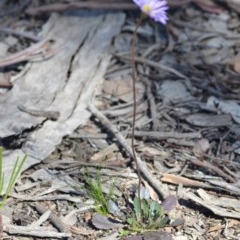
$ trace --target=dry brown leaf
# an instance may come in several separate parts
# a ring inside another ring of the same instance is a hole
[[[154,190],[148,183],[148,182],[142,179],[143,182],[145,186],[148,191],[151,198],[153,200],[158,202],[159,200],[159,198],[157,194]]]
[[[110,145],[104,149],[95,154],[91,157],[91,161],[95,161],[93,162],[105,160],[114,155],[115,155],[114,152],[115,151],[119,150],[118,149],[117,145],[116,144],[112,144]]]
[[[181,176],[172,174],[168,174],[164,173],[162,178],[160,179],[164,182],[172,183],[177,185],[182,184],[183,186],[187,186],[202,187],[209,187],[211,186],[205,183],[194,180],[189,179]]]
[[[92,219],[92,224],[98,229],[114,229],[119,228],[123,226],[120,222],[118,222],[113,219],[103,216],[99,214],[95,214]]]
[[[224,226],[220,223],[218,223],[218,224],[209,228],[208,231],[209,233],[212,232],[218,231],[224,228]]]
[[[240,73],[240,53],[239,53],[233,58],[232,63],[233,69],[238,73]]]
[[[132,100],[132,90],[133,92],[132,85],[132,81],[130,76],[122,76],[124,77],[119,77],[115,79],[110,80],[103,83],[103,92],[107,94],[113,95],[115,97],[125,102],[131,102]],[[142,84],[141,83],[137,83],[136,90],[137,88],[137,98],[141,97],[144,91],[144,88]]]
[[[166,157],[170,154],[166,151],[157,149],[158,148],[151,147],[146,145],[142,145],[138,147],[137,148],[138,151],[143,153],[145,155],[150,157],[155,156],[161,156]]]
[[[193,152],[196,157],[202,157],[205,153],[206,155],[206,153],[210,147],[210,143],[209,143],[208,139],[204,139],[206,138],[202,139],[201,139],[196,142],[194,147],[193,148]]]
[[[193,2],[199,6],[199,7],[208,12],[212,13],[216,13],[218,14],[222,12],[223,10],[220,6],[216,5],[213,1],[209,0],[193,0]]]
[[[73,226],[72,225],[70,229],[72,233],[82,235],[91,235],[95,233],[95,230],[88,229],[84,227],[78,226],[80,227]]]

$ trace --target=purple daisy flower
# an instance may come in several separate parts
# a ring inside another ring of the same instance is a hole
[[[133,0],[141,9],[144,13],[148,15],[155,20],[155,21],[160,22],[165,25],[168,19],[166,11],[168,10],[168,8],[166,0]]]

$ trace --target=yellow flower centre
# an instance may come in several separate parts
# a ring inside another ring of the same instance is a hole
[[[146,13],[150,13],[152,10],[151,6],[147,4],[146,4],[142,7],[142,11]]]

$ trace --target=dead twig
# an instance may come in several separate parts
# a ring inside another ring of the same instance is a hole
[[[169,72],[179,77],[189,81],[189,78],[178,71],[170,67],[164,65],[160,63],[152,61],[142,57],[139,57],[135,56],[135,61],[140,63],[145,64],[151,67],[161,70]],[[124,60],[131,61],[131,57],[129,56],[117,54],[114,55],[119,58]]]
[[[70,161],[66,161],[62,160],[64,161],[58,162],[50,163],[46,166],[50,169],[66,170],[73,169],[80,169],[82,167],[91,167],[102,168],[106,168],[114,170],[118,170],[122,168],[118,167],[115,164],[114,166],[110,165],[112,163],[103,163],[87,162],[77,162],[75,161],[71,163]],[[120,163],[119,164],[120,166]]]
[[[213,188],[212,186],[206,183],[204,183],[200,181],[193,180],[188,178],[173,174],[163,173],[161,180],[165,182],[170,183],[177,185],[182,184],[184,186],[189,186],[205,188]]]
[[[13,29],[5,27],[1,27],[3,28],[0,28],[0,32],[2,32],[6,34],[9,34],[15,36],[19,38],[25,38],[30,40],[34,42],[40,42],[42,39],[40,37],[34,36],[31,34],[17,31]]]
[[[180,139],[192,139],[201,138],[201,134],[198,132],[186,133],[168,132],[149,131],[148,131],[135,131],[135,133],[134,133],[136,137],[146,137],[150,138],[159,139],[159,140],[171,138]]]
[[[6,224],[5,226],[4,224],[4,232],[6,232],[10,234],[26,236],[30,236],[44,238],[52,238],[50,239],[59,238],[61,239],[65,237],[70,237],[73,235],[70,233],[61,233],[55,232],[51,229],[53,228],[46,227],[42,227],[24,226],[18,226],[10,224]]]
[[[100,121],[117,139],[121,145],[121,146],[125,148],[125,149],[132,158],[133,158],[133,152],[131,147],[123,136],[113,124],[96,108],[91,104],[89,104],[88,107],[92,114],[96,116]],[[141,160],[137,154],[136,153],[136,158],[138,162],[140,170],[152,186],[155,188],[162,198],[164,198],[169,194],[165,192],[164,193],[163,188],[161,182],[157,179],[148,171],[145,163]]]
[[[59,232],[66,232],[66,231],[65,227],[63,223],[55,214],[51,213],[49,216],[49,219],[50,221],[56,229],[58,229]],[[47,211],[49,210],[47,209],[41,205],[39,204],[37,205],[30,205],[34,208],[35,208],[38,213],[42,215],[43,214]]]
[[[56,200],[62,201],[66,201],[74,203],[80,203],[82,201],[81,198],[77,197],[73,197],[68,194],[53,195],[35,196],[30,196],[22,195],[14,193],[10,193],[12,194],[10,196],[17,199],[17,202],[23,202],[21,201],[28,202],[46,201],[58,201]]]
[[[87,9],[117,10],[133,10],[138,9],[136,5],[130,2],[126,1],[85,1],[83,2],[79,2],[59,3],[47,4],[43,6],[37,7],[31,7],[27,8],[25,12],[29,15],[36,15],[53,12],[60,12],[68,10],[73,10],[86,8]],[[190,0],[169,0],[169,5],[173,7],[181,6],[190,2],[192,1]]]
[[[109,135],[108,134],[100,133],[90,133],[84,132],[80,131],[82,132],[77,132],[77,133],[75,132],[69,135],[68,137],[71,139],[105,139],[109,138]]]
[[[18,108],[19,110],[34,116],[47,118],[48,119],[56,121],[60,116],[60,112],[56,111],[49,111],[43,110],[29,109],[27,108],[22,105],[18,105]]]
[[[28,48],[16,53],[6,57],[0,60],[0,67],[2,68],[8,66],[25,61],[30,60],[36,59],[37,57],[42,56],[43,59],[46,59],[54,55],[60,49],[56,50],[49,50],[51,43],[50,45],[51,40],[47,39],[45,39],[33,45]]]
[[[230,183],[235,183],[236,181],[235,179],[228,174],[224,173],[220,168],[216,166],[211,164],[210,162],[198,160],[199,159],[191,159],[190,161],[195,165],[200,166],[207,169],[208,170],[210,170],[217,174],[228,181],[232,182]]]
[[[122,2],[95,2],[85,1],[87,2],[82,2],[62,3],[49,4],[39,7],[30,7],[26,9],[26,13],[29,15],[36,15],[53,12],[60,12],[68,10],[73,10],[86,8],[89,9],[97,9],[116,10],[124,10],[137,9],[136,5],[132,3]]]
[[[150,113],[151,111],[152,124],[152,128],[154,131],[158,131],[157,130],[159,126],[159,120],[157,116],[157,110],[156,112],[157,106],[156,108],[155,98],[152,92],[151,85],[152,84],[148,81],[146,81],[147,87],[147,95],[149,103]]]

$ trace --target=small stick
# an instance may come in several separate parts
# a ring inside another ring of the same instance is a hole
[[[58,231],[63,233],[66,232],[65,226],[64,225],[62,221],[53,213],[51,213],[49,217],[50,222],[58,229]],[[30,204],[33,208],[35,208],[38,213],[42,215],[43,214],[48,210],[49,209],[47,209],[41,205],[39,205],[39,204],[35,206]]]
[[[2,32],[6,34],[10,34],[19,38],[23,38],[22,37],[30,40],[34,42],[40,42],[42,39],[40,37],[34,36],[32,34],[21,32],[19,32],[13,29],[5,27],[1,27],[3,28],[0,28],[0,32]]]
[[[98,9],[117,10],[122,10],[137,9],[137,8],[133,3],[121,2],[95,2],[91,2],[87,1],[85,2],[81,2],[63,3],[59,3],[49,4],[38,7],[31,7],[27,8],[25,12],[29,15],[37,15],[52,12],[60,12],[68,10],[85,9],[83,8],[91,9],[95,9],[100,10]]]
[[[57,111],[47,111],[43,110],[29,109],[23,106],[24,105],[19,105],[18,108],[19,110],[27,113],[34,116],[40,117],[44,117],[48,119],[56,121],[60,116],[60,113]]]
[[[157,139],[159,140],[171,138],[180,139],[196,139],[201,138],[201,134],[199,132],[183,133],[171,132],[167,132],[149,131],[135,131],[134,136],[139,137],[145,137]]]
[[[184,133],[172,132],[152,131],[136,131],[135,129],[134,136],[137,137],[142,137],[151,138],[159,140],[170,139],[197,139],[201,138],[201,133],[197,132]],[[93,133],[81,132],[79,133],[73,133],[69,135],[69,138],[76,139],[80,138],[83,139],[106,139],[111,137],[107,134],[99,133]]]
[[[44,57],[48,57],[52,56],[57,52],[54,52],[54,50],[49,51],[50,45],[50,40],[46,39],[43,40],[34,44],[26,49],[23,50],[8,56],[0,59],[0,68],[4,67],[32,59],[38,55],[42,54]]]
[[[152,61],[142,57],[135,57],[135,61],[140,63],[145,64],[151,67],[165,71],[169,72],[179,77],[184,79],[189,80],[189,78],[173,68],[169,67],[157,62]],[[117,54],[115,54],[115,56],[121,59],[122,59],[126,60],[131,61],[131,57],[129,56]]]
[[[91,104],[89,104],[88,107],[92,114],[96,116],[104,126],[106,128],[115,136],[123,148],[125,148],[125,149],[132,158],[134,158],[133,151],[130,145],[129,146],[126,140],[123,136],[118,130],[115,125],[112,124],[96,107]],[[142,160],[136,155],[136,157],[139,167],[140,170],[153,187],[155,188],[159,195],[163,198],[165,198],[168,194],[162,191],[163,188],[161,182],[158,180],[148,171],[146,166]]]
[[[151,85],[148,80],[147,82],[146,80],[147,88],[147,95],[149,103],[150,113],[151,111],[152,124],[153,122],[152,127],[152,128],[154,131],[158,131],[157,130],[159,126],[159,121],[157,117],[156,106],[155,100],[151,89]]]
[[[228,181],[232,183],[236,183],[236,179],[233,178],[233,177],[226,173],[222,171],[219,167],[212,164],[210,162],[198,160],[199,159],[191,159],[190,162],[197,166],[200,166],[208,170],[208,171],[210,170],[217,174]]]
[[[71,238],[73,234],[69,233],[63,233],[57,232],[50,230],[52,228],[46,227],[41,227],[23,226],[18,226],[10,224],[5,224],[4,227],[4,232],[6,232],[12,235],[33,236],[32,237],[46,238],[53,239],[60,238],[58,239]]]

